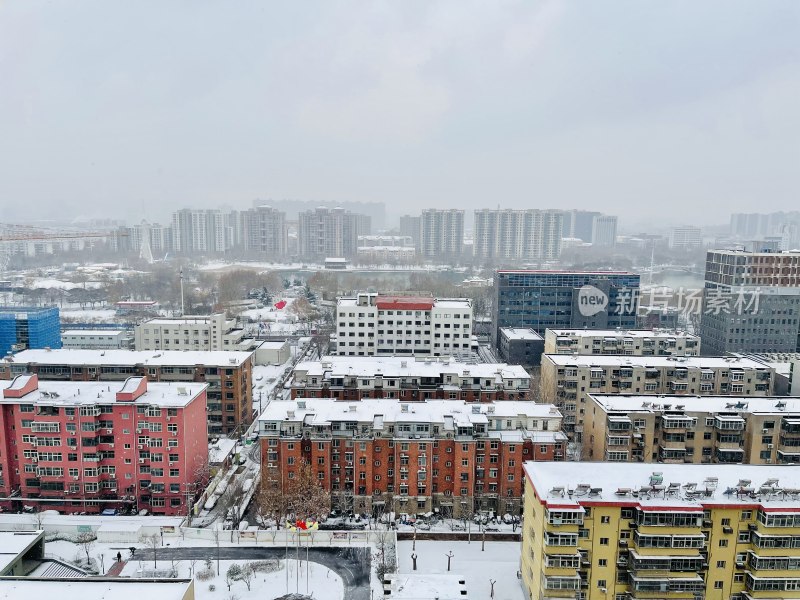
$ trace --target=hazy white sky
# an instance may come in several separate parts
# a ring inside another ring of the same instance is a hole
[[[800,3],[795,0],[530,1],[494,0],[327,2],[208,1],[0,0],[0,221],[51,215],[109,216],[164,219],[170,210],[185,206],[248,206],[253,198],[384,201],[390,213],[412,212],[428,207],[590,208],[633,215],[622,222],[726,222],[731,211],[798,209],[800,168]]]

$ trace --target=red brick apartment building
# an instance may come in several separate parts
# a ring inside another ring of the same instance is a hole
[[[467,402],[487,402],[531,399],[530,376],[522,366],[502,364],[468,364],[444,358],[325,356],[322,361],[300,362],[294,369],[291,382],[291,398],[333,398],[341,400],[354,400],[384,398],[405,401],[417,401],[438,399],[459,400]]]
[[[151,381],[207,383],[208,410],[207,415],[209,437],[233,432],[249,425],[253,418],[252,385],[253,352],[235,351],[185,351],[171,350],[151,351],[66,349],[54,350],[24,350],[0,361],[0,378],[9,379],[22,374],[37,374],[40,380],[85,381],[122,381],[133,376],[145,376]]]
[[[199,472],[208,459],[206,427],[206,385],[199,383],[149,383],[146,377],[131,377],[123,382],[43,382],[35,375],[20,375],[9,381],[0,381],[0,498],[0,506],[10,510],[19,510],[24,506],[33,506],[41,510],[53,509],[65,512],[99,512],[107,508],[136,512],[145,509],[155,514],[174,515],[187,513],[187,502],[193,499]]]
[[[304,462],[311,465],[321,485],[332,493],[334,504],[342,508],[375,513],[383,511],[422,513],[437,509],[444,515],[459,516],[465,510],[491,510],[497,513],[519,514],[524,486],[522,464],[528,460],[561,461],[565,458],[567,438],[561,431],[561,415],[554,406],[527,402],[468,403],[450,400],[430,400],[411,404],[389,399],[350,403],[329,399],[301,400],[294,401],[272,401],[259,418],[262,465],[262,484],[284,487]]]

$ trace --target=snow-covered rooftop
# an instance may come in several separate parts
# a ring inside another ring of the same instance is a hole
[[[259,417],[259,421],[284,421],[291,412],[295,416],[289,420],[304,421],[306,425],[321,425],[336,421],[356,421],[361,422],[376,421],[379,417],[382,422],[442,422],[447,417],[451,417],[455,423],[467,426],[480,423],[487,423],[489,417],[516,418],[521,416],[542,419],[561,419],[561,414],[554,405],[520,401],[506,401],[494,403],[469,403],[456,400],[429,400],[422,402],[405,403],[392,399],[374,399],[350,402],[331,399],[315,399],[295,401],[272,401],[263,411]]]
[[[191,580],[169,580],[147,581],[119,577],[103,579],[75,578],[50,580],[26,578],[0,579],[0,598],[44,598],[57,597],[61,600],[107,600],[111,598],[147,598],[147,600],[183,600],[192,584]]]
[[[658,329],[644,329],[640,330],[624,329],[608,329],[604,330],[598,329],[550,329],[557,336],[582,337],[608,337],[639,338],[661,338],[665,339],[674,338],[682,338],[699,339],[699,336],[680,330]]]
[[[79,382],[38,380],[38,387],[20,397],[5,397],[1,395],[4,390],[11,388],[15,385],[19,386],[18,378],[10,380],[0,380],[0,402],[5,404],[34,403],[56,406],[66,406],[108,404],[118,403],[116,394],[132,384],[131,382],[137,383],[140,378],[131,378],[124,382]],[[132,402],[119,402],[123,404],[132,404],[155,405],[166,407],[185,407],[207,388],[207,384],[190,382],[148,382],[146,391]]]
[[[111,337],[123,334],[125,330],[94,329],[69,329],[62,332],[62,336],[96,336]]]
[[[542,336],[538,334],[535,330],[528,328],[519,328],[505,327],[501,329],[502,334],[511,340],[543,340]]]
[[[439,377],[443,375],[456,373],[460,376],[470,377],[493,378],[499,374],[502,378],[529,378],[528,374],[522,366],[503,363],[491,363],[469,364],[450,360],[422,359],[416,360],[412,357],[401,357],[397,356],[377,357],[326,356],[320,361],[300,362],[295,368],[295,372],[302,371],[312,376],[321,376],[327,373],[331,376],[344,376],[371,377],[378,375],[385,377]]]
[[[223,462],[227,456],[231,454],[237,443],[237,439],[221,438],[213,444],[209,444],[209,464],[217,464]]]
[[[164,366],[195,366],[199,365],[221,367],[240,366],[252,357],[253,352],[245,351],[184,351],[174,350],[140,351],[117,349],[98,350],[88,349],[58,349],[54,350],[38,349],[30,349],[15,354],[10,360],[15,363],[34,363],[40,365],[69,365],[74,366],[97,365],[122,365],[126,366],[141,365]]]
[[[258,349],[262,349],[266,350],[273,349],[278,350],[283,348],[288,342],[285,340],[281,341],[263,341],[258,344]]]
[[[17,559],[17,557],[38,540],[42,533],[41,531],[29,531],[25,532],[13,531],[0,531],[0,573],[4,570]],[[0,598],[2,598],[2,591],[0,587]]]
[[[782,509],[800,513],[800,466],[776,465],[668,464],[575,462],[568,463],[525,461],[524,468],[526,475],[535,489],[537,497],[547,504],[565,508],[582,504],[624,503],[640,505],[644,508],[653,507],[702,510],[703,505],[751,504],[778,511]]]
[[[467,594],[466,580],[463,575],[451,573],[426,573],[413,572],[409,573],[399,573],[390,575],[390,599],[395,600],[415,600],[424,599],[453,600],[465,598]]]
[[[216,315],[188,315],[179,318],[157,317],[144,322],[143,325],[173,325],[196,324],[209,324],[219,315],[215,314]],[[231,322],[227,319],[223,319],[227,322]]]
[[[546,354],[546,358],[558,366],[610,367],[623,366],[630,366],[647,368],[670,367],[699,368],[746,368],[768,370],[767,366],[760,362],[751,359],[735,357],[693,357],[648,356],[610,355],[570,355]]]
[[[754,397],[744,398],[737,396],[636,395],[590,394],[591,398],[607,412],[645,412],[660,413],[666,410],[684,410],[688,412],[739,412],[749,414],[800,414],[800,397]]]

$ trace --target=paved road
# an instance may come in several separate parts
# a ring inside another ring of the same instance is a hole
[[[371,600],[370,587],[371,557],[369,548],[359,547],[346,548],[310,547],[307,556],[311,562],[318,563],[336,572],[344,581],[344,597],[348,600]],[[219,551],[219,560],[231,560],[248,561],[270,559],[285,559],[285,547],[220,546]],[[217,560],[217,546],[205,547],[159,548],[157,552],[157,560],[204,560],[208,557]],[[136,559],[152,560],[152,550],[138,549],[136,553]],[[295,558],[296,547],[289,547],[289,558]],[[300,549],[300,559],[305,561],[305,548]]]

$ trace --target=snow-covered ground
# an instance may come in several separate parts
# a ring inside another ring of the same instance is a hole
[[[398,573],[413,573],[411,556],[414,551],[417,555],[417,573],[447,573],[447,554],[452,551],[451,572],[465,577],[469,598],[489,598],[491,586],[489,581],[494,579],[494,600],[525,600],[520,581],[517,577],[520,560],[520,544],[516,542],[485,542],[485,551],[481,551],[481,541],[477,540],[470,543],[445,541],[416,541],[416,549],[412,551],[412,541],[398,541]]]
[[[477,537],[481,537],[481,526],[474,520],[467,520],[466,522],[460,519],[441,519],[429,526],[425,524],[417,529],[421,532],[431,531],[445,533],[456,532],[461,533],[468,532]],[[510,523],[501,522],[491,522],[486,525],[488,536],[496,532],[511,533],[520,531],[520,525],[515,526]],[[397,527],[399,531],[408,532],[412,532],[415,527],[411,524],[405,524],[398,522]]]
[[[316,267],[321,269],[322,265],[307,265],[300,263],[276,263],[252,261],[235,261],[231,262],[221,261],[212,261],[198,267],[199,270],[206,271],[214,271],[231,269],[235,268],[246,269],[285,270],[293,270]]]
[[[91,309],[69,308],[64,308],[60,310],[60,315],[62,322],[72,321],[79,322],[114,322],[118,319],[115,309]]]
[[[320,600],[342,600],[344,593],[343,582],[337,574],[320,564],[301,560],[299,566],[295,560],[289,559],[288,564],[288,581],[285,562],[281,560],[279,570],[267,573],[259,571],[254,577],[249,591],[244,581],[234,581],[229,592],[226,581],[226,574],[231,565],[236,564],[244,568],[246,561],[221,560],[219,564],[220,575],[217,577],[217,563],[212,559],[210,572],[214,574],[211,579],[199,580],[206,568],[206,564],[199,560],[193,565],[188,561],[180,561],[174,564],[179,577],[190,577],[193,566],[195,579],[195,599],[200,600],[211,600],[228,597],[232,593],[240,600],[275,598],[290,592],[298,591],[303,594],[307,593]],[[144,562],[134,561],[126,564],[120,575],[134,578],[141,575],[140,569],[151,569],[154,564],[150,561]],[[158,568],[171,567],[169,563],[162,562]]]
[[[195,597],[200,600],[228,599],[232,593],[239,600],[244,600],[279,597],[288,592],[308,593],[318,600],[342,600],[344,593],[344,583],[336,573],[319,563],[304,561],[301,553],[299,566],[290,553],[288,563],[288,584],[286,564],[283,560],[279,561],[278,570],[272,572],[260,571],[254,576],[249,591],[244,581],[234,581],[228,593],[226,574],[231,565],[236,564],[243,568],[248,561],[221,560],[219,564],[219,576],[217,576],[217,563],[211,555],[210,571],[203,560],[158,560],[158,570],[175,568],[178,578],[195,578]],[[113,543],[94,542],[89,549],[89,556],[98,571],[107,572],[114,566],[118,551],[127,562],[119,576],[135,578],[148,575],[147,571],[154,568],[153,561],[130,560],[129,546],[144,547],[141,543],[133,544],[121,542]],[[45,550],[48,557],[56,557],[71,563],[78,561],[85,564],[86,554],[82,547],[70,541],[59,540],[46,542]],[[173,536],[164,539],[167,547],[209,546],[209,541],[202,540],[183,539]],[[221,546],[232,546],[227,539],[222,538]]]

